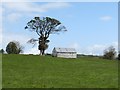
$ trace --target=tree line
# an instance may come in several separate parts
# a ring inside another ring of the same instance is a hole
[[[23,53],[23,51],[24,47],[21,45],[20,44],[18,41],[12,41],[8,43],[6,47],[6,52],[9,54],[18,54]],[[120,60],[120,50],[116,59],[116,56],[117,53],[114,47],[112,46],[111,46],[107,48],[103,51],[103,56],[102,57],[103,59],[107,59],[112,60],[117,59]],[[4,54],[5,52],[3,48],[2,50],[1,48],[0,53]],[[78,57],[83,56],[94,56],[92,55],[85,55],[83,54]],[[97,56],[100,57],[101,59],[101,56]]]
[[[44,55],[45,53],[45,51],[48,47],[48,43],[51,41],[48,39],[51,34],[55,34],[60,32],[64,32],[67,31],[66,27],[62,25],[62,24],[59,20],[49,17],[34,17],[33,19],[29,21],[25,27],[26,30],[34,31],[38,36],[38,39],[33,39],[33,38],[29,40],[28,39],[28,43],[33,44],[33,47],[36,43],[37,40],[38,42],[38,50],[40,50],[40,55]],[[11,43],[10,41],[6,47],[6,52],[9,54],[18,54],[23,52],[23,48],[18,41],[11,41]],[[104,50],[104,53],[103,58],[108,59],[114,59],[116,55],[116,52],[114,47],[112,46],[110,46],[110,47]],[[1,48],[0,53],[4,53],[4,50],[2,49]],[[120,58],[120,53],[119,51],[118,58],[119,60]]]

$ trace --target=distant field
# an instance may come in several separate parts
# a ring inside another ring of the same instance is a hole
[[[93,57],[83,57],[76,59],[69,59],[59,58],[48,56],[43,56],[23,55],[3,55],[2,58],[2,73],[3,77],[2,78],[2,82],[3,88],[117,88],[118,86],[118,61],[116,60],[106,60]]]

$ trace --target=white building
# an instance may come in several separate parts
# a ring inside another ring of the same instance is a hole
[[[57,48],[55,47],[52,52],[52,56],[57,57],[71,58],[77,58],[77,53],[75,49],[73,48]]]

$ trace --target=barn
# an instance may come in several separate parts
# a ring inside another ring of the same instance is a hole
[[[77,53],[75,49],[73,48],[62,48],[54,47],[53,51],[52,52],[52,56],[57,57],[70,58],[77,58]]]

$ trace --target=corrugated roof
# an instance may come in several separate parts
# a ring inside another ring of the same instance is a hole
[[[76,52],[75,48],[63,48],[55,47],[54,50],[55,48],[56,52]]]

